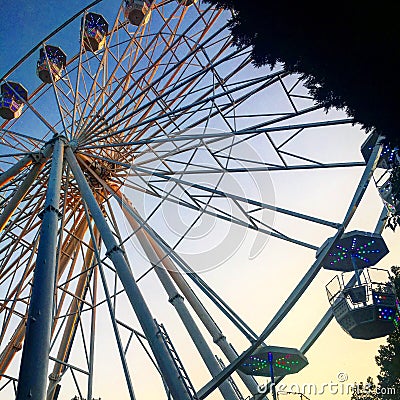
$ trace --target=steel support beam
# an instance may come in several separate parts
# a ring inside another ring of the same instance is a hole
[[[121,206],[122,210],[130,225],[133,231],[136,231],[136,237],[145,252],[148,259],[154,268],[156,274],[168,295],[170,303],[174,306],[198,351],[212,376],[216,376],[221,371],[221,367],[216,359],[186,306],[184,302],[184,298],[178,292],[173,282],[165,269],[161,260],[153,248],[145,232],[125,208]],[[227,380],[218,387],[224,399],[229,400],[238,398]]]
[[[104,217],[102,212],[71,149],[68,147],[66,150],[66,158],[77,182],[81,194],[89,209],[102,238],[107,250],[107,255],[113,263],[118,275],[150,345],[166,383],[170,390],[174,400],[190,400],[190,396],[187,392],[180,378],[180,375],[160,335],[157,327],[143,296],[136,283],[131,270],[125,259],[124,255]]]
[[[141,167],[134,166],[134,169],[138,171],[153,175],[167,181],[170,181],[176,184],[180,184],[192,188],[198,189],[217,196],[230,199],[254,206],[273,211],[301,219],[327,226],[334,228],[338,228],[340,224],[324,220],[304,214],[299,213],[262,202],[219,190],[220,189],[213,188],[198,184],[178,178],[176,178]]]
[[[11,167],[0,175],[0,188],[2,187],[10,181],[24,169],[30,165],[32,163],[33,159],[31,155],[27,155],[17,162]]]
[[[386,207],[387,206],[384,206],[381,213],[374,231],[374,233],[382,234],[382,232],[385,227],[386,221],[387,216],[388,218],[388,211]]]
[[[205,308],[175,265],[169,256],[165,252],[143,228],[140,232],[143,232],[147,240],[154,250],[158,260],[160,260],[165,269],[173,280],[193,309],[211,336],[213,340],[230,362],[233,362],[238,356],[216,323]],[[114,193],[122,200],[119,203],[126,217],[134,230],[138,229],[139,225],[132,215],[135,210],[129,199],[119,191]],[[250,392],[254,395],[258,394],[258,385],[253,377],[245,374],[238,370],[238,374]],[[139,240],[139,231],[137,234]]]
[[[54,144],[53,156],[46,198],[35,270],[33,280],[32,294],[29,307],[25,339],[22,354],[16,400],[44,400],[46,393],[47,379],[53,312],[56,271],[57,236],[60,196],[64,144],[62,138],[57,138]]]
[[[67,362],[75,336],[77,328],[79,322],[80,314],[83,302],[79,299],[84,299],[89,285],[89,278],[91,275],[89,268],[92,264],[94,259],[94,252],[92,249],[94,245],[91,239],[88,247],[77,283],[74,294],[75,298],[73,299],[68,312],[69,314],[66,320],[64,331],[60,343],[56,359]],[[60,380],[64,367],[61,363],[56,362],[54,365],[53,370],[49,376],[49,383],[47,391],[47,400],[53,400],[56,388],[56,387]]]
[[[97,263],[97,267],[99,271],[106,299],[106,301],[113,329],[120,357],[127,385],[129,394],[131,400],[136,400],[136,397],[134,393],[132,382],[126,358],[124,349],[119,332],[117,319],[115,318],[114,307],[111,301],[111,298],[104,271],[98,247],[94,245],[94,250],[96,258]],[[92,240],[93,241],[95,237],[95,234],[92,226],[89,224],[89,228]],[[89,220],[89,213],[86,204],[84,204],[87,217]],[[88,385],[90,382],[90,374],[89,379]],[[88,396],[89,400],[91,398]]]
[[[151,237],[150,240],[156,252],[163,261],[164,265],[171,277],[179,288],[184,296],[187,300],[212,337],[214,341],[231,363],[236,359],[238,355],[229,343],[221,330],[200,301],[187,282],[170,258],[165,253]],[[258,385],[254,377],[245,374],[238,370],[236,371],[247,388],[253,395],[258,395]]]

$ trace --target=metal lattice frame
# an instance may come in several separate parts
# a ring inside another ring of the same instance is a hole
[[[1,125],[0,182],[0,278],[1,292],[0,364],[1,388],[16,388],[17,368],[26,331],[25,325],[35,296],[32,292],[33,277],[48,256],[41,248],[46,247],[55,259],[54,275],[56,288],[53,305],[46,311],[51,324],[50,357],[44,362],[40,378],[29,376],[41,389],[34,389],[33,398],[42,398],[47,385],[47,400],[55,399],[62,383],[68,378],[75,386],[73,390],[82,398],[93,398],[93,378],[96,373],[95,347],[98,313],[104,303],[107,307],[129,397],[135,398],[128,357],[132,338],[138,339],[162,379],[167,395],[171,392],[174,398],[189,398],[164,360],[168,358],[147,310],[135,308],[139,302],[146,309],[146,301],[129,292],[130,288],[154,270],[213,378],[196,395],[203,399],[219,386],[223,399],[238,398],[227,380],[243,359],[270,335],[304,293],[321,268],[322,253],[259,337],[195,271],[179,253],[179,247],[186,234],[176,240],[161,235],[157,226],[163,206],[172,204],[188,211],[190,222],[185,233],[189,232],[202,216],[246,230],[250,230],[314,251],[321,243],[310,243],[274,227],[268,213],[278,213],[302,224],[317,224],[331,229],[337,238],[343,233],[361,200],[375,167],[380,148],[376,146],[368,164],[355,160],[332,159],[323,161],[295,143],[314,130],[340,129],[351,124],[352,120],[325,115],[306,93],[298,77],[279,71],[255,70],[251,65],[250,50],[233,48],[227,27],[227,13],[199,3],[186,8],[173,0],[155,1],[149,23],[137,28],[124,21],[122,6],[110,26],[105,48],[95,54],[83,51],[82,38],[74,55],[62,44],[63,34],[79,33],[79,20],[90,8],[84,10],[43,41],[34,51],[49,42],[59,45],[70,55],[61,80],[32,89],[20,118]],[[331,221],[284,207],[263,198],[222,186],[225,176],[234,176],[243,186],[251,174],[289,174],[366,167],[342,222]],[[197,288],[218,307],[252,344],[239,357],[196,293]],[[137,238],[147,257],[149,270],[138,276],[133,268],[135,279],[129,273],[130,256],[123,250],[132,237]],[[126,291],[141,325],[127,322],[117,302],[126,297]],[[328,312],[304,344],[302,351],[308,350],[330,322],[332,314]],[[58,158],[59,189],[53,187],[51,175],[57,159],[55,143],[63,143],[67,157]],[[256,396],[258,387],[254,378],[238,373],[247,391]],[[224,370],[214,358],[211,337],[229,362]],[[151,210],[144,215],[135,207],[136,193],[151,204]],[[25,58],[2,78],[2,82],[10,81],[20,65],[34,60],[35,52]],[[51,245],[41,229],[50,211],[52,215]],[[85,361],[77,365],[74,349],[82,354]],[[202,323],[210,336],[206,338],[198,323]],[[121,332],[129,331],[129,339],[125,342]],[[48,361],[52,372],[49,380],[46,373]],[[55,193],[61,198],[48,206]],[[128,229],[120,220],[122,214],[126,218]],[[47,353],[47,349],[40,345],[38,351]],[[24,383],[24,391],[32,385]]]

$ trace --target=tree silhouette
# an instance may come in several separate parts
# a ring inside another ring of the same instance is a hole
[[[352,400],[377,400],[376,390],[376,386],[373,381],[372,377],[368,377],[366,383],[361,382],[355,386],[351,399]]]
[[[343,109],[368,131],[375,130],[386,137],[387,143],[394,145],[400,145],[399,129],[396,116],[400,110],[398,96],[399,92],[400,50],[399,42],[400,34],[400,2],[374,2],[338,1],[326,3],[286,0],[277,1],[259,0],[246,1],[240,0],[203,0],[218,7],[232,9],[234,13],[230,21],[230,26],[235,44],[239,46],[251,46],[254,63],[259,66],[268,64],[273,67],[279,61],[287,71],[301,74],[307,87],[318,103],[327,109],[332,107]]]

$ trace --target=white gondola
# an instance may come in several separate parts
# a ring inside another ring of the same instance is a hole
[[[395,288],[390,279],[388,271],[374,268],[366,268],[356,272],[358,275],[358,282],[354,285],[349,284],[347,278],[350,273],[346,273],[339,275],[332,279],[326,287],[328,296],[334,316],[341,327],[352,337],[356,339],[373,339],[389,335],[395,328],[398,318],[397,302]]]

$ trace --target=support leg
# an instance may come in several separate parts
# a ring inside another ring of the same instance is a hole
[[[184,302],[183,298],[178,292],[172,280],[165,269],[160,259],[151,245],[143,229],[139,229],[140,227],[136,220],[122,207],[124,214],[132,228],[136,232],[136,236],[154,269],[161,283],[169,296],[169,300],[176,310],[193,341],[209,371],[213,377],[220,372],[221,368],[191,315]],[[228,381],[224,381],[219,387],[224,399],[229,400],[237,399],[237,396]]]
[[[56,270],[57,231],[63,158],[63,151],[64,145],[62,139],[56,139],[54,146],[53,156],[41,229],[36,266],[34,274],[32,292],[28,315],[25,340],[20,368],[16,400],[44,400],[46,391],[51,332],[53,316],[53,310]]]
[[[189,303],[212,337],[214,342],[219,346],[221,350],[231,363],[239,356],[229,343],[223,333],[198,298],[175,265],[171,259],[152,237],[145,231],[143,232],[156,253],[158,258],[162,263],[164,267]],[[120,191],[112,192],[117,196],[120,205],[129,221],[133,220],[139,223],[134,219],[136,211],[127,197],[123,195]],[[238,370],[238,374],[251,393],[259,398],[264,396],[259,396],[258,385],[253,377],[245,374]]]
[[[123,286],[151,347],[161,371],[172,394],[174,400],[190,400],[190,396],[187,392],[182,382],[179,378],[179,374],[167,349],[158,332],[158,329],[143,297],[136,283],[131,270],[125,259],[121,249],[118,245],[90,188],[78,163],[71,149],[67,147],[66,152],[67,160],[78,184],[81,194],[89,209],[106,247],[108,256],[112,261]]]
[[[7,184],[10,181],[25,168],[29,166],[32,162],[32,158],[29,154],[16,163],[11,167],[0,175],[0,188]]]

